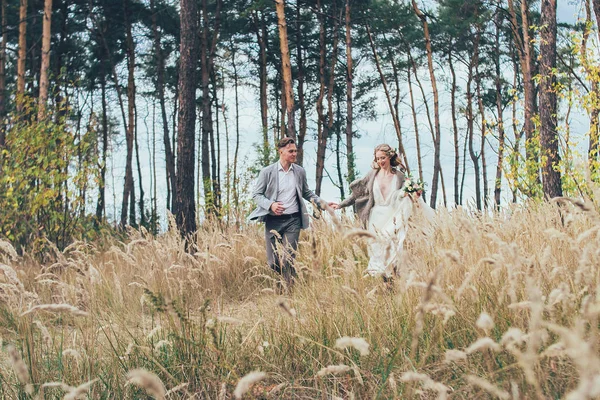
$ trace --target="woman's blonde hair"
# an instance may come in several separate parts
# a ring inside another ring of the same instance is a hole
[[[399,155],[397,154],[396,150],[387,144],[381,144],[376,146],[374,150],[374,159],[372,165],[372,169],[380,169],[379,165],[377,162],[376,156],[377,152],[381,151],[385,153],[390,159],[390,165],[393,167],[398,167],[402,170],[406,170],[404,166],[400,159]]]

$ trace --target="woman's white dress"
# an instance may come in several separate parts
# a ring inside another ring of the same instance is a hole
[[[371,210],[368,222],[368,230],[376,235],[376,239],[372,240],[368,248],[370,260],[366,271],[372,276],[383,275],[402,251],[407,231],[409,218],[413,215],[415,207],[420,207],[429,223],[436,214],[425,202],[420,196],[416,202],[401,189],[393,190],[387,194],[387,199],[383,195],[378,180],[374,178],[373,189],[374,205]],[[394,175],[393,179],[389,186],[391,188],[397,187],[397,175]]]

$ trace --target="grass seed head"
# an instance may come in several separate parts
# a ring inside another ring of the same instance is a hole
[[[267,374],[263,372],[259,371],[254,371],[249,373],[240,379],[234,391],[234,395],[236,399],[241,399],[244,394],[249,390],[251,386],[262,379],[266,378]]]

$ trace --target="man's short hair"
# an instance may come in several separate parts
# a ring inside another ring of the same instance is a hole
[[[295,144],[295,140],[293,138],[289,137],[283,137],[277,144],[277,148],[280,149],[284,148],[285,147],[290,144]]]

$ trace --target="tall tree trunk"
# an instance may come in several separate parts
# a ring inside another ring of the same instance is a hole
[[[220,182],[220,146],[219,117],[218,112],[219,102],[217,92],[217,84],[214,70],[211,77],[213,91],[212,96],[215,107],[214,129],[211,130],[210,142],[211,152],[211,176],[214,204],[216,215],[220,216],[221,201]]]
[[[434,166],[433,179],[431,189],[431,196],[430,205],[432,208],[436,208],[436,204],[438,187],[438,182],[441,171],[440,153],[441,137],[439,110],[439,98],[436,79],[434,71],[433,58],[428,23],[425,15],[420,10],[417,5],[415,0],[412,0],[412,4],[416,14],[418,16],[422,23],[424,31],[425,45],[427,54],[428,65],[434,100],[435,139],[434,140]]]
[[[423,182],[423,173],[421,153],[420,139],[416,106],[413,93],[411,75],[411,70],[412,66],[409,62],[407,65],[407,80],[409,91],[409,95],[413,119],[413,123],[415,136],[417,156],[418,166],[419,179]]]
[[[213,213],[214,195],[212,191],[211,176],[210,149],[210,138],[213,130],[211,99],[209,87],[210,81],[210,74],[208,58],[208,27],[205,21],[202,29],[200,50],[202,103],[201,124],[201,159],[202,179],[204,194],[205,208],[207,212]],[[205,2],[203,1],[203,9]]]
[[[106,174],[106,170],[108,151],[108,116],[106,94],[106,76],[103,70],[101,70],[100,78],[101,88],[102,122],[101,120],[102,132],[102,146],[101,161],[99,167],[98,198],[96,210],[96,226],[104,220],[106,203],[105,198]]]
[[[468,68],[468,77],[466,94],[467,102],[467,110],[468,126],[467,128],[469,153],[473,164],[475,175],[476,203],[477,210],[482,210],[481,197],[480,171],[479,158],[474,149],[474,126],[473,103],[473,94],[471,90],[471,86],[473,81],[473,74],[474,66],[478,63],[479,41],[478,35],[475,44],[475,49]]]
[[[460,205],[459,188],[459,175],[460,171],[459,166],[460,162],[459,137],[457,122],[456,100],[457,80],[453,62],[452,51],[453,44],[451,42],[448,54],[448,61],[452,79],[451,82],[451,113],[453,132],[454,156],[454,201],[456,205]]]
[[[196,231],[196,213],[194,197],[195,167],[195,148],[196,86],[198,14],[196,0],[180,0],[180,38],[180,63],[178,88],[179,96],[177,170],[176,175],[177,187],[175,203],[177,225],[182,235],[189,235]]]
[[[324,14],[320,0],[317,0],[316,7],[317,18],[319,25],[319,90],[316,107],[317,113],[317,147],[316,170],[316,187],[315,194],[320,195],[322,176],[324,169],[324,163],[327,139],[326,135],[325,120],[323,102],[325,94],[325,77],[326,49],[325,34],[326,36],[325,19]]]
[[[318,143],[317,154],[316,187],[315,193],[320,195],[322,186],[322,182],[325,160],[326,147],[327,141],[332,131],[334,119],[333,116],[333,95],[335,83],[335,69],[337,62],[339,38],[339,19],[342,17],[337,15],[337,7],[334,6],[333,15],[334,13],[333,36],[333,42],[332,47],[331,62],[328,76],[329,80],[327,88],[327,103],[328,107],[327,116],[327,120],[323,127],[321,138]]]
[[[401,137],[401,129],[399,120],[398,116],[395,111],[388,88],[384,73],[381,67],[379,59],[369,26],[367,25],[366,27],[371,49],[372,51],[374,61],[383,86],[388,106],[389,111],[392,116],[394,126],[397,137]],[[399,143],[399,149],[400,155],[404,161],[404,165],[407,169],[408,172],[410,172],[407,155],[406,154],[401,141]]]
[[[401,128],[400,124],[399,111],[400,93],[400,89],[399,74],[397,64],[394,59],[394,55],[390,49],[388,49],[388,55],[392,69],[395,87],[395,93],[393,105],[393,112],[396,116],[398,123],[398,130],[396,131],[399,148],[403,149],[404,153],[404,146]],[[407,172],[411,172],[408,168],[408,159],[406,154],[404,154],[405,161],[405,165],[407,168]]]
[[[298,152],[297,163],[301,165],[303,164],[303,148],[305,140],[307,128],[307,113],[305,101],[304,74],[303,49],[302,46],[303,40],[301,22],[301,10],[299,2],[296,2],[296,40],[298,81],[297,85],[298,95],[298,106],[300,111],[299,128],[297,142],[297,148]]]
[[[27,0],[20,0],[19,27],[18,55],[17,68],[17,80],[16,103],[16,109],[19,115],[23,109],[23,97],[25,93],[25,74],[27,51],[26,43],[27,21]]]
[[[341,152],[342,139],[341,130],[341,124],[337,124],[335,129],[336,133],[336,164],[337,168],[338,178],[340,193],[340,199],[344,200],[345,197],[344,182],[342,171]],[[336,95],[336,120],[340,121],[342,117],[341,114],[341,94],[338,92]]]
[[[201,51],[202,103],[202,175],[206,209],[217,216],[218,211],[216,197],[218,194],[214,192],[213,186],[216,173],[216,163],[215,154],[211,155],[210,148],[215,149],[214,142],[214,132],[212,112],[212,97],[210,91],[210,81],[214,66],[214,60],[216,44],[218,39],[219,25],[220,21],[219,17],[221,1],[217,1],[214,23],[212,27],[209,26],[209,21],[207,5],[207,0],[202,0],[202,22],[203,20]],[[212,158],[212,167],[215,171],[211,176],[211,168],[209,156]],[[209,36],[212,32],[212,38]]]
[[[138,185],[140,193],[139,201],[140,217],[140,224],[145,227],[146,221],[144,195],[141,164],[139,150],[138,132],[137,115],[137,106],[134,106],[135,123],[134,136],[134,145],[136,156],[136,164],[138,172]],[[132,208],[135,210],[135,207]]]
[[[287,32],[287,25],[285,17],[285,0],[275,0],[279,32],[281,57],[283,82],[284,88],[284,94],[286,109],[286,117],[287,121],[286,126],[286,132],[287,136],[296,139],[295,121],[294,112],[294,101],[292,85],[292,75]]]
[[[488,201],[489,191],[487,179],[487,164],[485,156],[485,145],[487,138],[487,132],[485,112],[485,108],[483,102],[483,97],[481,91],[482,84],[481,83],[481,76],[479,70],[479,62],[475,66],[476,73],[475,78],[477,98],[478,107],[481,120],[481,140],[479,157],[481,161],[482,170],[483,192],[482,194],[483,206],[486,210],[488,206]],[[481,30],[478,26],[478,37],[480,34]]]
[[[591,92],[587,92],[590,99],[588,102],[588,112],[590,116],[589,141],[588,146],[588,162],[591,173],[591,178],[597,181],[599,166],[598,160],[600,149],[600,123],[599,119],[600,111],[600,107],[598,103],[600,100],[600,92],[597,79],[591,77]],[[582,64],[589,78],[594,75],[594,68],[590,65],[587,45],[591,28],[592,26],[590,0],[586,0],[585,4],[586,16],[586,26],[584,30],[581,45],[581,54]],[[596,7],[596,2],[594,2],[594,10]],[[600,15],[596,14],[597,19]]]
[[[0,11],[2,15],[1,20],[2,31],[0,47],[0,149],[5,146],[6,132],[5,120],[6,114],[6,45],[8,37],[8,32],[6,28],[7,24],[7,0],[1,0]]]
[[[232,65],[234,74],[233,76],[234,80],[235,100],[236,129],[236,134],[234,155],[233,164],[233,197],[234,205],[236,213],[236,224],[237,222],[237,216],[239,204],[239,198],[237,170],[238,160],[239,155],[240,133],[240,128],[239,124],[240,120],[239,111],[239,103],[238,88],[239,90],[238,75],[236,61],[236,53],[233,40],[231,44],[234,51],[232,53]]]
[[[268,37],[264,15],[265,14],[261,12],[260,19],[256,11],[252,13],[253,24],[259,48],[259,55],[258,59],[259,69],[259,94],[260,102],[262,131],[263,135],[262,152],[262,162],[263,166],[269,165],[269,155],[270,151],[268,134],[269,130],[268,121],[268,87],[267,64],[267,45]]]
[[[120,223],[123,228],[127,222],[127,210],[130,205],[129,225],[135,226],[135,200],[133,174],[133,169],[132,165],[133,159],[135,127],[135,50],[132,34],[132,29],[129,17],[129,0],[123,0],[124,21],[126,30],[127,52],[128,80],[127,90],[128,106],[128,120],[126,132],[126,146],[127,150],[126,157],[126,164],[122,206]],[[132,216],[131,210],[134,211]]]
[[[517,203],[517,193],[519,189],[518,178],[518,160],[520,160],[520,143],[522,135],[522,131],[517,127],[517,104],[516,100],[512,100],[512,125],[514,140],[514,145],[512,151],[513,158],[510,163],[511,175],[513,179],[512,189],[511,187],[512,195],[512,202]],[[517,87],[519,74],[518,73],[519,64],[515,55],[514,46],[511,52],[514,73],[513,74],[513,87]]]
[[[501,198],[502,175],[504,158],[505,136],[503,117],[502,90],[501,71],[500,66],[501,62],[500,39],[500,32],[502,17],[499,11],[497,11],[495,17],[496,21],[495,22],[496,29],[495,34],[495,56],[494,60],[495,64],[495,78],[496,100],[498,134],[498,158],[496,170],[496,175],[494,183],[494,198],[496,206],[499,210]],[[499,0],[499,6],[501,4]]]
[[[529,30],[529,12],[527,0],[521,0],[521,33],[519,33],[519,26],[514,5],[513,0],[508,0],[509,12],[512,22],[511,26],[516,45],[517,45],[522,75],[524,96],[524,122],[523,127],[526,142],[525,147],[527,171],[527,195],[533,195],[532,186],[539,181],[537,144],[535,142],[535,127],[533,122],[535,106],[535,91],[533,79],[532,68],[533,64],[531,42]]]
[[[38,108],[38,120],[41,120],[45,116],[48,93],[49,82],[48,77],[48,71],[50,63],[50,51],[51,31],[52,9],[52,0],[44,0],[44,7],[43,23],[42,34],[42,47],[40,77]]]
[[[346,0],[345,9],[345,26],[346,30],[345,34],[346,54],[347,67],[346,72],[346,146],[348,181],[349,182],[355,181],[355,157],[353,147],[353,138],[354,134],[353,129],[353,69],[351,23],[351,11],[350,0]]]
[[[556,13],[557,9],[556,0],[542,0],[541,9],[541,32],[540,55],[541,60],[540,71],[541,78],[540,87],[540,141],[543,164],[542,169],[543,194],[548,198],[562,196],[561,176],[559,168],[560,158],[558,147],[557,116],[556,76],[555,71],[556,67],[557,51],[556,46],[557,36]]]
[[[165,96],[165,66],[161,43],[161,35],[158,26],[158,11],[155,0],[151,0],[152,18],[152,25],[154,44],[154,48],[157,72],[156,73],[156,95],[159,99],[163,131],[163,142],[165,149],[165,157],[167,176],[167,182],[169,187],[170,193],[176,193],[176,187],[175,164],[175,159],[171,145],[168,120],[167,116]],[[167,208],[172,210],[172,204],[167,203]]]

